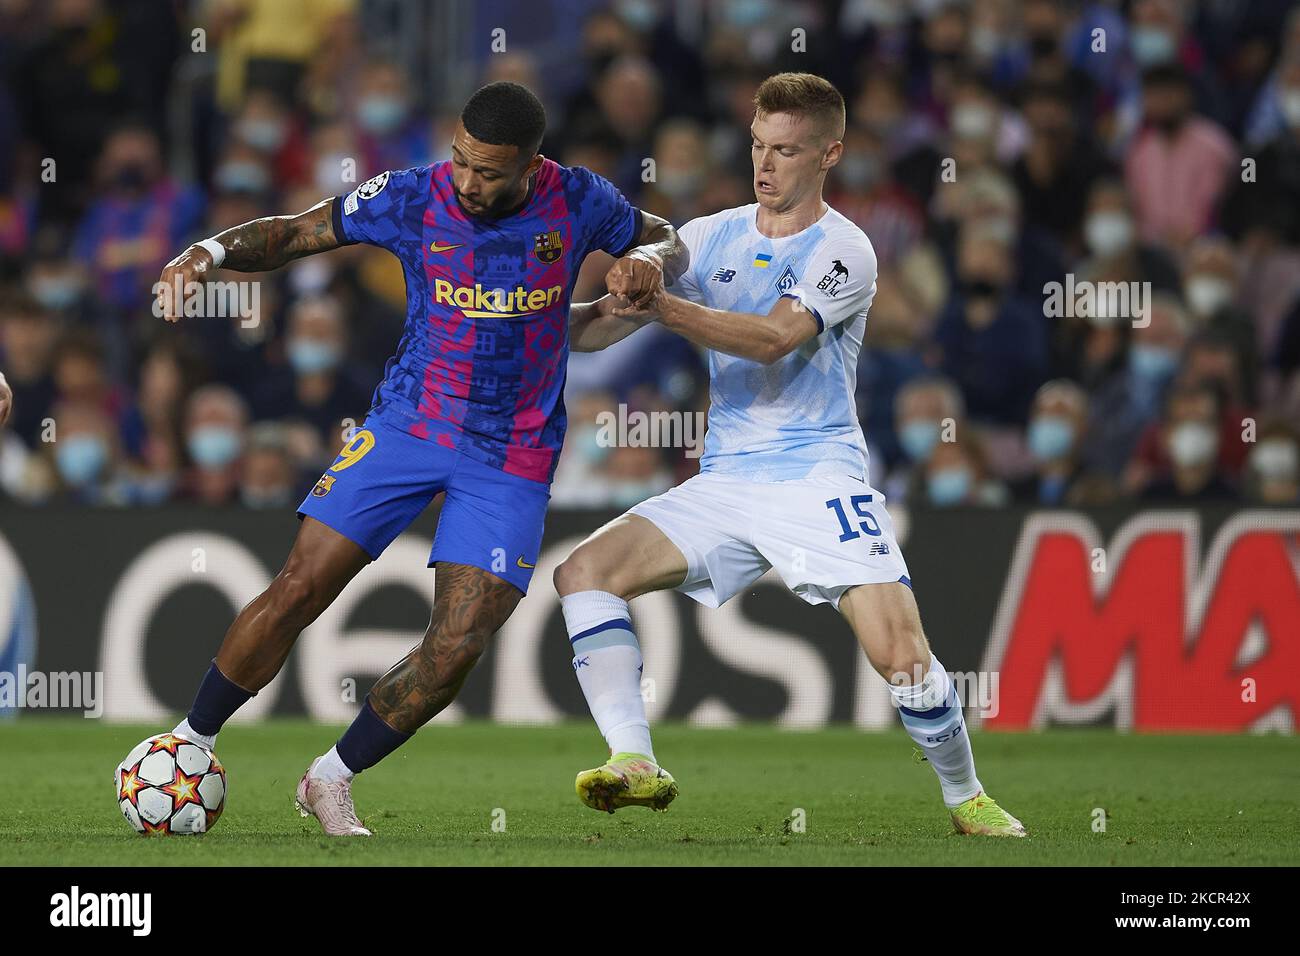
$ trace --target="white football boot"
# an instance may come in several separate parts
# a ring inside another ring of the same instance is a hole
[[[297,786],[295,805],[301,816],[315,816],[327,836],[372,836],[371,831],[364,827],[356,815],[350,791],[350,782],[345,780],[327,781],[313,778],[312,773],[321,759],[317,757],[312,763]]]

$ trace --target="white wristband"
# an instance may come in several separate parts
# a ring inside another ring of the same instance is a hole
[[[209,238],[198,241],[194,244],[209,252],[213,260],[213,268],[220,268],[226,256],[226,251],[223,245],[214,239]]]

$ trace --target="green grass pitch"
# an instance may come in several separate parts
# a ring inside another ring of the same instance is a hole
[[[113,726],[90,721],[24,717],[0,725],[0,865],[719,865],[1293,865],[1300,857],[1300,738],[1275,736],[1145,736],[1094,730],[974,735],[977,767],[990,793],[1028,826],[1027,840],[997,840],[953,835],[932,769],[913,760],[911,742],[902,731],[866,734],[844,727],[815,732],[788,732],[754,726],[718,731],[668,724],[655,729],[656,754],[677,778],[682,793],[667,814],[629,807],[611,816],[582,807],[572,791],[575,772],[599,763],[605,749],[590,723],[523,729],[477,722],[432,726],[353,785],[360,817],[377,833],[372,840],[327,840],[292,808],[293,788],[310,758],[328,748],[339,729],[286,719],[225,730],[217,744],[231,782],[227,808],[211,835],[147,840],[131,831],[113,802],[111,770],[136,742],[165,727]],[[1106,810],[1106,832],[1093,832],[1095,807]]]

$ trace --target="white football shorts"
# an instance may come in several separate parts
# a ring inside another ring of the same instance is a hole
[[[901,581],[910,587],[910,577],[880,492],[851,476],[828,476],[790,481],[762,483],[705,472],[628,510],[654,523],[685,556],[689,570],[678,590],[708,607],[718,607],[774,567],[789,589],[810,604],[830,602],[837,607],[841,596],[850,586]]]

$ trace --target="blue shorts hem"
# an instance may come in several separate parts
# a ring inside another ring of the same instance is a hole
[[[493,570],[489,563],[461,557],[454,557],[435,553],[430,555],[427,567],[433,568],[438,562],[471,566],[484,571],[513,586],[526,596],[531,579],[531,573],[522,581],[513,579],[504,573]]]
[[[376,548],[358,539],[358,536],[349,533],[332,522],[310,512],[299,509],[296,513],[299,520],[309,517],[322,524],[353,543],[366,553],[372,562],[377,560],[387,546]]]

